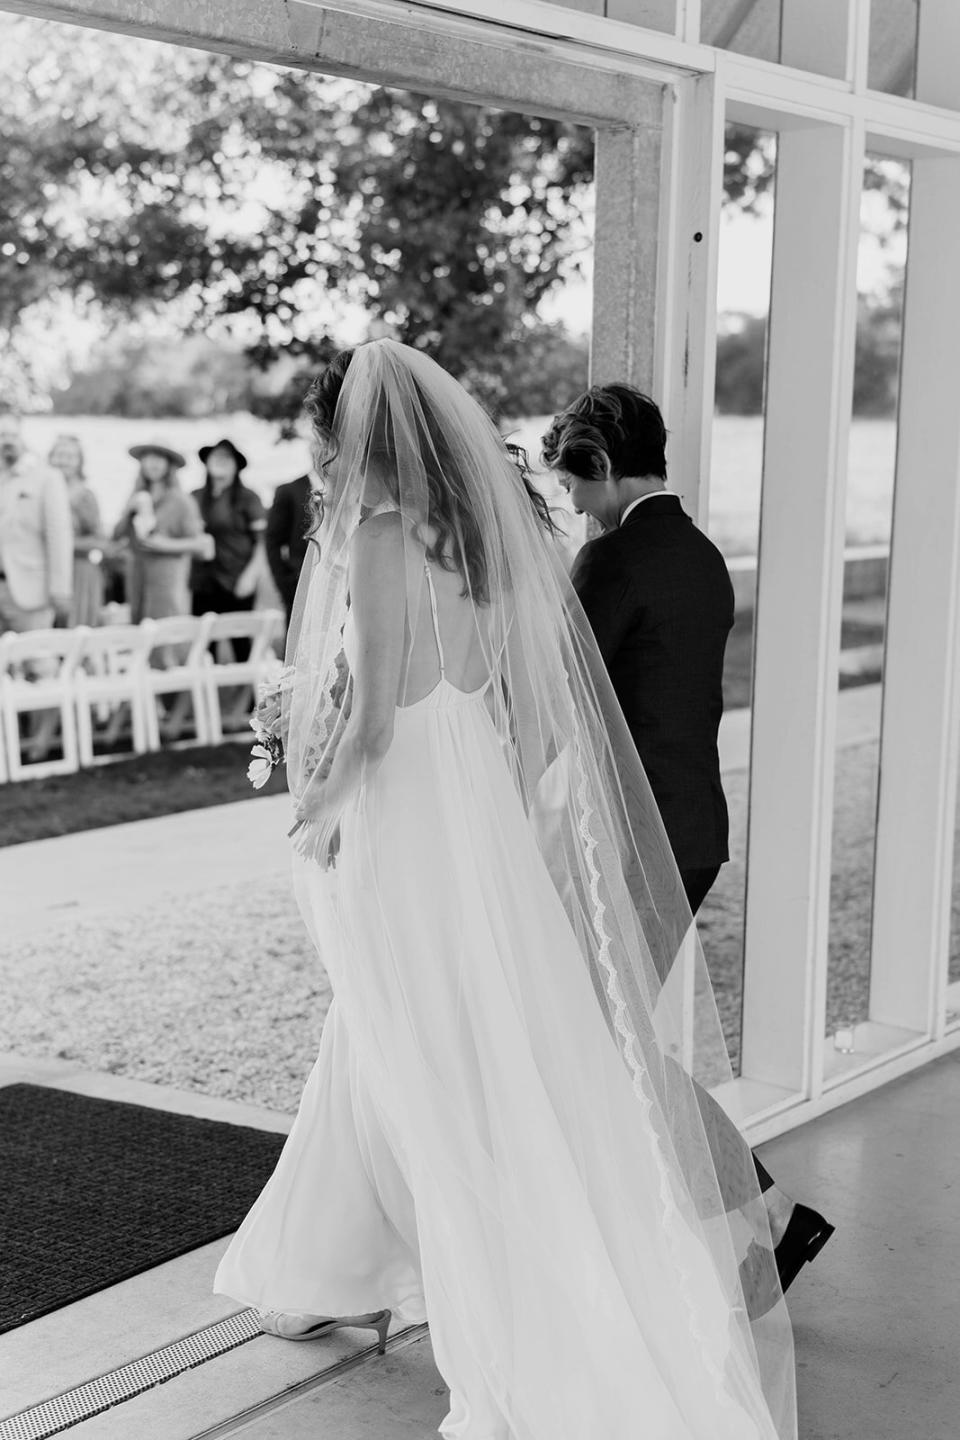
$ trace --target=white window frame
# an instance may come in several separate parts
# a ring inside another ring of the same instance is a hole
[[[955,0],[922,0],[916,101],[873,93],[866,87],[870,0],[785,0],[784,46],[808,67],[820,60],[828,74],[721,52],[699,42],[701,0],[675,0],[673,34],[664,34],[546,0],[153,0],[0,0],[3,9],[590,123],[599,130],[593,372],[598,380],[618,375],[650,388],[661,398],[671,433],[671,473],[689,509],[702,519],[707,511],[716,352],[716,294],[724,123],[736,119],[780,134],[756,643],[742,1077],[735,1083],[753,1141],[771,1137],[960,1046],[960,1024],[947,1024],[948,1006],[960,1006],[960,986],[947,987],[954,824],[960,743],[960,274],[954,263],[960,227],[960,10]],[[897,486],[891,566],[870,1007],[863,1049],[840,1062],[825,1043],[827,944],[847,450],[852,395],[860,193],[867,150],[909,158],[913,172]],[[794,398],[803,386],[811,401],[799,426]]]

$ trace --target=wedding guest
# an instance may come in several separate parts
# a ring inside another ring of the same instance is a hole
[[[194,558],[191,573],[192,607],[194,615],[252,610],[255,604],[258,582],[265,571],[264,534],[267,523],[264,508],[258,495],[241,480],[248,463],[244,454],[227,438],[214,445],[201,448],[198,454],[206,470],[205,485],[193,493],[206,531],[214,543],[213,557],[209,559]],[[242,662],[249,653],[249,641],[235,640],[233,646],[236,657]]]
[[[266,553],[272,575],[285,607],[288,626],[301,569],[308,545],[306,534],[311,522],[310,507],[312,487],[309,475],[305,474],[277,487],[267,520],[266,539]]]
[[[100,622],[105,598],[103,560],[105,540],[98,501],[86,478],[84,453],[78,437],[72,434],[62,434],[57,437],[49,454],[49,464],[64,477],[69,497],[73,524],[73,601],[70,618],[71,625],[97,626]]]
[[[127,593],[132,622],[190,613],[189,572],[192,557],[209,553],[210,547],[196,501],[181,489],[178,473],[186,463],[183,456],[161,443],[151,442],[130,448],[129,454],[141,464],[136,486],[115,531],[115,537],[128,543]]]
[[[68,624],[71,615],[73,540],[70,501],[62,475],[30,454],[26,448],[20,418],[12,414],[0,415],[0,632],[7,630],[21,632]]]

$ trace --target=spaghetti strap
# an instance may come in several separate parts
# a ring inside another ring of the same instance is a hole
[[[429,562],[425,560],[424,567],[428,588],[433,626],[438,655],[440,676],[441,680],[445,679],[445,659],[440,632],[437,598],[433,578],[429,566]]]

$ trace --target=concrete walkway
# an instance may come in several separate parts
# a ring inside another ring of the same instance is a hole
[[[34,939],[48,928],[91,916],[135,913],[168,896],[186,896],[212,890],[226,883],[253,883],[289,870],[290,850],[286,835],[291,823],[291,802],[285,795],[210,807],[13,846],[0,850],[0,933],[5,941]]]
[[[286,832],[290,824],[290,799],[280,796],[187,812],[10,847],[0,851],[0,934],[6,940],[32,939],[48,927],[99,914],[133,913],[167,896],[195,894],[231,882],[257,882],[285,871],[290,863]],[[880,686],[872,685],[844,691],[839,697],[838,745],[853,746],[877,737],[880,729]],[[728,773],[749,767],[750,711],[739,709],[724,716],[720,739],[722,769]]]

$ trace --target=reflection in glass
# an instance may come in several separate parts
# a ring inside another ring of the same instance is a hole
[[[676,18],[675,0],[606,0],[607,7],[604,13],[610,19],[625,21],[648,29],[670,34],[674,33]]]
[[[872,0],[871,6],[868,71],[868,85],[870,89],[911,99],[915,94],[919,8],[919,0]]]
[[[862,195],[858,279],[858,328],[854,383],[854,412],[850,436],[837,733],[828,968],[827,1035],[852,1027],[868,1017],[874,872],[879,781],[879,752],[889,556],[893,516],[899,377],[910,171],[902,162],[867,157]]]
[[[960,802],[956,814],[954,838],[954,858],[950,946],[948,961],[948,982],[947,1023],[951,1025],[960,1023]]]
[[[765,353],[772,259],[776,136],[744,127],[727,126],[725,156],[725,197],[719,245],[717,378],[710,481],[709,533],[726,558],[736,593],[736,624],[728,642],[724,678],[725,715],[721,729],[721,763],[730,816],[730,858],[699,914],[699,926],[735,1071],[739,1071],[744,943],[747,824],[749,804],[749,746],[763,449]]]
[[[701,19],[701,38],[704,43],[751,57],[776,62],[780,59],[782,21],[780,0],[703,0]]]

